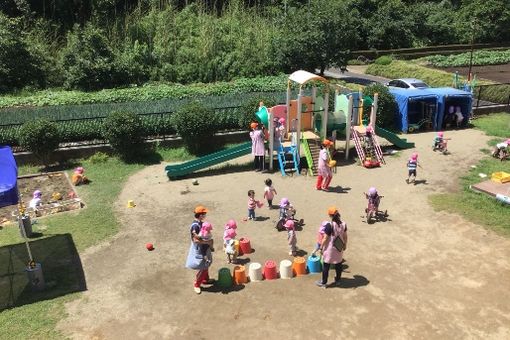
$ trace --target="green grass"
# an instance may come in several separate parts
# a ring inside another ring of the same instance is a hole
[[[493,197],[473,191],[468,186],[483,181],[478,174],[483,173],[489,176],[494,172],[502,171],[510,173],[510,161],[502,162],[489,156],[489,148],[487,148],[487,156],[480,160],[476,167],[460,178],[460,187],[457,193],[437,194],[429,197],[429,201],[436,210],[443,210],[460,214],[470,221],[490,228],[503,234],[510,236],[510,206],[505,205],[497,201]],[[505,113],[500,114],[496,114],[475,120],[473,123],[477,128],[483,130],[486,134],[503,137],[508,137],[510,120],[510,115]]]
[[[86,174],[92,181],[89,185],[81,186],[76,188],[79,195],[86,204],[86,208],[76,212],[60,214],[39,219],[38,223],[34,225],[34,231],[38,231],[38,227],[45,227],[41,231],[45,237],[60,234],[71,234],[77,249],[81,251],[110,237],[117,233],[119,229],[119,224],[113,213],[113,206],[124,184],[130,175],[143,168],[144,164],[125,164],[115,157],[99,157],[103,162],[94,162],[90,159],[71,162],[63,170],[71,172],[78,162],[85,168]],[[36,302],[0,312],[0,339],[59,339],[64,337],[55,328],[56,323],[65,316],[64,303],[80,296],[80,294],[70,294],[53,299]],[[167,161],[183,161],[192,157],[182,148],[171,149],[163,148],[157,148],[158,158]],[[21,243],[17,227],[7,227],[0,230],[0,246]],[[38,172],[39,168],[33,165],[19,166],[19,175]],[[163,170],[161,176],[165,180]]]
[[[472,121],[472,124],[478,129],[484,131],[487,135],[491,136],[500,137],[504,139],[510,138],[510,113],[500,113],[498,114],[492,114],[487,116],[483,116]]]

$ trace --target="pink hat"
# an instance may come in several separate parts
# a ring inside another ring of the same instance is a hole
[[[295,224],[293,220],[287,220],[285,224],[286,229],[294,230],[295,226]]]
[[[33,193],[33,198],[40,198],[42,196],[42,192],[39,190],[35,190]]]
[[[75,169],[75,173],[83,174],[84,170],[84,168],[82,167],[78,167]]]
[[[285,117],[284,119],[283,117],[279,119],[279,123],[281,124],[285,124]]]
[[[506,142],[508,144],[510,144],[510,139],[507,139]]]
[[[237,224],[235,220],[231,219],[226,223],[225,228],[226,229],[235,229],[237,228]]]
[[[208,222],[203,222],[202,225],[201,230],[203,230],[209,232],[213,229],[212,224]]]
[[[371,125],[368,125],[366,128],[366,132],[370,132],[369,133],[373,132],[373,129]]]
[[[417,160],[418,156],[418,152],[417,154],[416,152],[412,154],[411,157],[412,160]]]
[[[288,198],[285,198],[285,197],[281,199],[280,203],[280,207],[283,207],[288,205],[289,203],[289,202]]]
[[[237,234],[235,230],[233,229],[229,229],[225,231],[224,238],[225,240],[229,240],[235,238],[235,237]]]
[[[441,131],[440,131],[437,133],[439,137],[443,137],[444,133]]]

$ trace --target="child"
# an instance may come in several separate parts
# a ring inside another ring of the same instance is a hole
[[[250,126],[252,130],[250,133],[250,137],[252,141],[252,154],[254,157],[254,163],[255,171],[264,171],[264,158],[265,150],[264,139],[264,135],[260,125],[256,122],[251,122]]]
[[[407,177],[406,182],[408,185],[411,181],[411,177],[413,177],[412,182],[415,183],[416,178],[417,174],[418,160],[417,162],[418,157],[418,153],[413,153],[407,163],[408,173],[408,179]]]
[[[295,214],[295,210],[294,208],[288,199],[289,198],[282,198],[280,202],[280,219],[293,219],[293,218]]]
[[[265,181],[264,197],[267,201],[268,205],[268,209],[272,209],[272,202],[275,195],[277,195],[277,193],[273,186],[272,185],[272,180],[268,178]]]
[[[296,243],[297,245],[297,239],[295,229],[295,224],[293,220],[287,220],[285,224],[285,227],[288,233],[287,235],[287,239],[289,247],[289,255],[294,256],[296,256],[296,252],[297,248]]]
[[[323,221],[321,224],[317,233],[317,240],[316,249],[314,250],[313,255],[320,249],[325,232],[326,225],[327,225],[331,222],[327,221]]]
[[[257,200],[255,200],[255,194],[254,190],[249,190],[248,193],[248,219],[251,220],[255,220],[255,209],[256,207],[261,208],[263,205],[264,204]]]
[[[235,230],[236,229],[228,229],[225,231],[224,240],[224,246],[225,252],[227,256],[228,263],[236,263],[237,261],[237,252],[235,246],[235,238],[237,234]]]
[[[76,186],[89,183],[89,181],[87,177],[83,174],[84,172],[84,168],[82,167],[77,167],[74,172],[71,179],[72,183]]]
[[[33,193],[33,197],[30,201],[29,204],[29,208],[31,208],[35,211],[37,211],[38,207],[43,204],[42,203],[41,201],[42,193],[40,190],[35,190]]]
[[[456,123],[457,127],[461,127],[464,120],[464,117],[462,113],[461,108],[462,107],[458,106],[457,105],[455,113],[456,119]]]
[[[440,131],[439,131],[434,139],[434,144],[433,148],[434,152],[437,148],[443,152],[447,152],[447,144],[446,140],[450,140],[450,138],[444,138],[444,132]]]
[[[204,241],[212,240],[212,225],[208,222],[203,221],[199,234],[200,239]],[[212,259],[207,257],[207,250],[209,249],[212,251],[214,251],[213,245],[212,241],[211,244],[200,244],[200,253],[208,263],[212,261]]]
[[[496,145],[493,150],[492,155],[493,157],[498,158],[502,161],[508,156],[508,149],[510,146],[510,138],[505,141],[497,144]]]
[[[369,187],[368,194],[364,193],[368,201],[369,206],[373,206],[374,209],[377,213],[378,210],[381,196],[379,196],[376,188],[375,187],[371,187],[370,189]],[[367,212],[368,212],[368,208],[364,211]]]
[[[331,159],[329,152],[329,148],[334,143],[327,139],[325,139],[321,145],[321,149],[319,154],[318,167],[317,171],[318,173],[316,185],[316,190],[321,190],[328,191],[329,185],[332,179],[332,169],[328,166]]]

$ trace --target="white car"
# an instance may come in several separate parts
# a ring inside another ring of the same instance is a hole
[[[421,80],[413,78],[402,78],[398,79],[395,79],[390,81],[385,85],[391,87],[395,87],[407,89],[420,89],[429,88],[429,87],[426,83]]]

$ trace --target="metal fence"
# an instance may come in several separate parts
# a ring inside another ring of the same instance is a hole
[[[473,90],[473,109],[499,105],[500,106],[510,106],[510,83],[502,83],[504,84],[499,84],[477,85]]]

